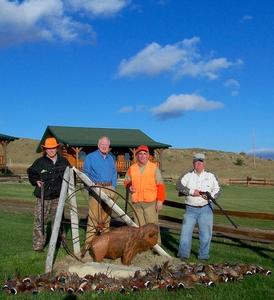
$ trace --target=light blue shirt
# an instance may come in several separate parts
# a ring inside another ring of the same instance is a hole
[[[106,154],[106,157],[103,156],[99,150],[98,148],[97,150],[87,155],[84,161],[83,169],[83,173],[87,175],[94,183],[111,183],[114,188],[116,188],[117,184],[117,172],[115,163],[113,158],[110,154]]]

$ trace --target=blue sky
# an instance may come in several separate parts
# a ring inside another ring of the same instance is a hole
[[[190,1],[168,0],[65,0],[42,0],[14,1],[0,0],[0,133],[32,139],[40,139],[48,125],[63,126],[140,129],[156,141],[170,144],[174,148],[198,148],[237,152],[256,153],[261,156],[265,153],[274,154],[273,130],[274,126],[274,7],[270,0],[194,0]]]

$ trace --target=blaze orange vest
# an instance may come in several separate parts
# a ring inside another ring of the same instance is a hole
[[[142,174],[141,174],[139,166],[137,163],[133,165],[130,167],[131,171],[130,174],[132,181],[132,185],[136,188],[136,192],[132,194],[132,201],[135,202],[151,202],[156,200],[157,198],[157,186],[155,180],[156,164],[152,163],[148,161],[148,162]]]

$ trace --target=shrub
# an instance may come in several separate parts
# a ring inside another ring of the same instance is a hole
[[[238,159],[237,157],[236,162],[235,164],[239,166],[242,166],[243,164],[243,159],[239,158]]]

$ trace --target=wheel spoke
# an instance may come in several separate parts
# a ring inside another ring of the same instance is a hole
[[[87,188],[82,185],[79,189],[75,190],[75,195],[77,200],[77,208],[70,204],[70,198],[67,199],[67,208],[75,213],[77,213],[79,222],[79,227],[71,222],[70,217],[70,211],[68,217],[65,219],[64,224],[67,232],[66,236],[65,247],[72,256],[80,261],[82,261],[81,257],[73,253],[73,245],[76,241],[80,241],[80,247],[82,250],[82,258],[89,249],[89,243],[94,238],[110,230],[123,226],[127,226],[123,218],[123,217],[127,216],[135,222],[138,227],[139,225],[138,218],[132,204],[127,199],[117,192],[107,188],[100,188],[96,198],[101,207],[103,208],[104,212],[103,214],[99,213],[99,219],[89,206],[89,196],[87,192]],[[102,197],[104,190],[109,190],[114,194],[113,203],[110,207],[104,202]],[[79,237],[75,237],[73,241],[71,235],[71,230],[77,227],[79,228]],[[116,213],[113,209],[115,205],[119,206],[121,210],[121,213]],[[88,233],[92,234],[92,239],[88,241],[86,241],[86,234]],[[92,187],[89,189],[95,188],[98,192],[98,187]],[[78,201],[77,196],[82,200]]]

